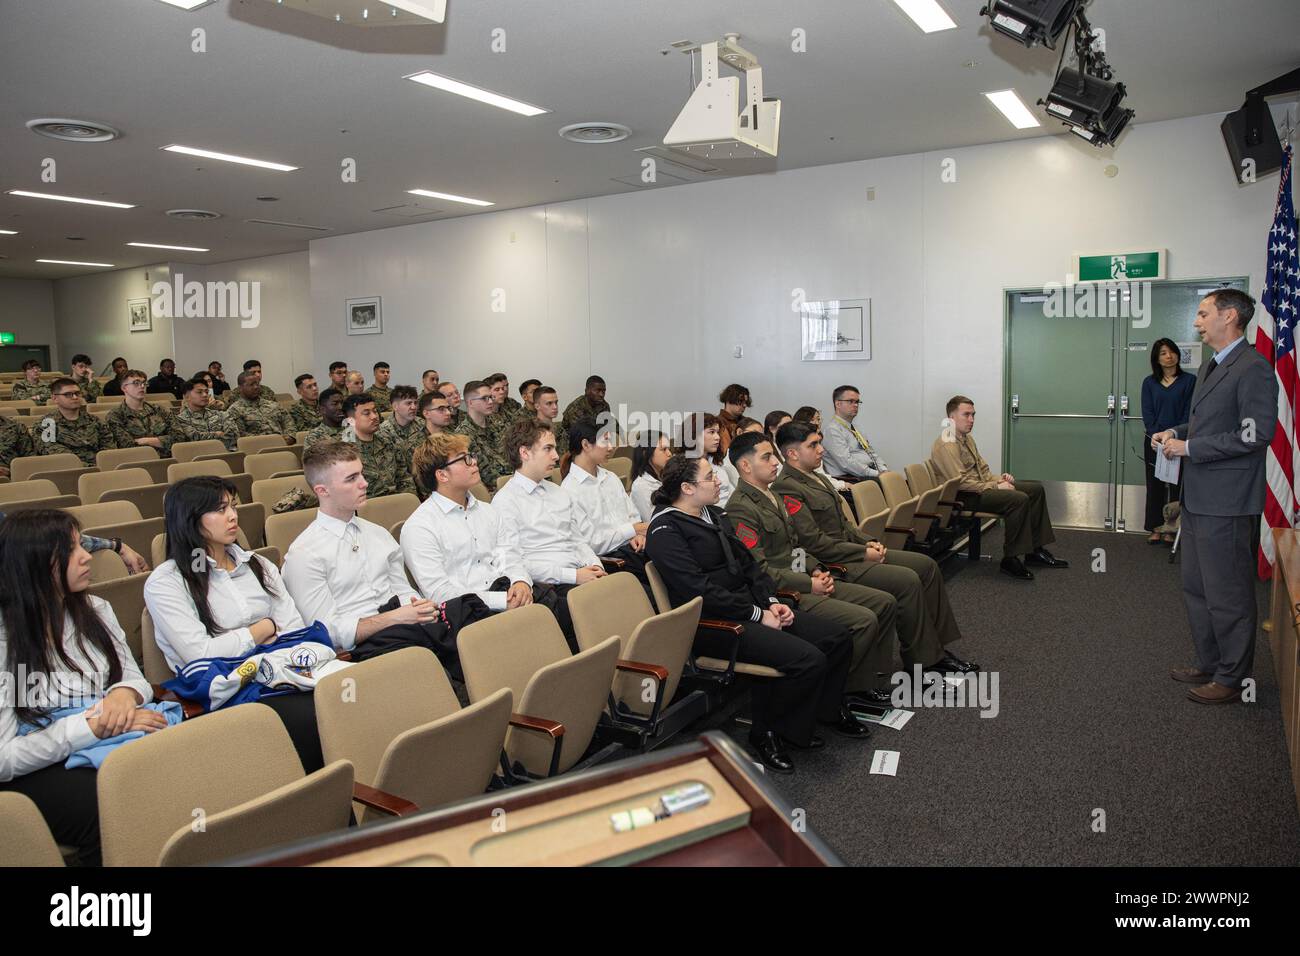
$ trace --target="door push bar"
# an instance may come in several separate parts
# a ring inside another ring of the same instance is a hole
[[[1116,396],[1112,394],[1107,395],[1107,409],[1105,414],[1059,413],[1023,413],[1019,411],[1020,399],[1019,394],[1012,394],[1011,399],[1011,416],[1013,421],[1022,418],[1060,419],[1098,419],[1113,420],[1116,412]],[[1127,396],[1122,396],[1122,410],[1127,412],[1128,402]]]

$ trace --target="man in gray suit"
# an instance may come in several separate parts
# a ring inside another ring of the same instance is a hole
[[[1221,288],[1200,301],[1194,326],[1216,354],[1201,367],[1193,392],[1189,422],[1153,436],[1152,445],[1168,458],[1181,458],[1184,471],[1181,515],[1183,589],[1196,656],[1196,666],[1172,669],[1173,679],[1197,685],[1186,694],[1190,700],[1211,705],[1239,701],[1242,681],[1251,674],[1257,626],[1256,563],[1250,541],[1265,503],[1265,457],[1276,425],[1278,389],[1272,365],[1243,339],[1254,312],[1255,301],[1243,291]]]

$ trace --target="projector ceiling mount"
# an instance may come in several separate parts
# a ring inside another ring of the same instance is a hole
[[[663,140],[664,146],[714,161],[737,160],[776,157],[778,148],[780,100],[763,96],[762,70],[755,55],[739,45],[740,34],[727,33],[722,40],[696,45],[681,41],[672,45],[687,54],[701,53],[701,73],[688,101]],[[719,61],[745,75],[746,101],[742,109],[739,99],[739,78],[719,74]]]

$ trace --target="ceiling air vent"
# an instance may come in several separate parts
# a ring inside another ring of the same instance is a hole
[[[331,231],[331,227],[326,227],[302,223],[279,221],[260,219],[245,219],[246,223],[308,230],[325,232],[326,231]]]
[[[621,124],[604,122],[584,122],[565,126],[558,131],[561,137],[573,142],[584,144],[601,144],[618,142],[627,139],[631,134],[630,128]]]
[[[208,221],[221,218],[222,214],[213,211],[198,209],[174,209],[166,211],[166,216],[177,219],[188,221]]]
[[[26,122],[26,127],[37,134],[62,141],[77,142],[107,142],[119,138],[121,134],[118,130],[105,124],[90,121],[62,118],[41,118]]]

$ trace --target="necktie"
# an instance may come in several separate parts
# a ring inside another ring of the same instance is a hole
[[[1204,377],[1205,381],[1208,381],[1218,367],[1217,358],[1212,357],[1207,366],[1207,369]]]

